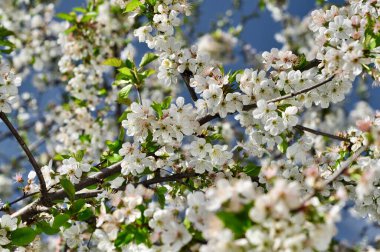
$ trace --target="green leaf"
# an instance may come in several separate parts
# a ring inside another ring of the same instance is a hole
[[[85,13],[88,11],[84,8],[80,7],[76,7],[74,8],[73,9],[73,10],[78,12]]]
[[[61,230],[57,227],[53,228],[48,222],[44,221],[37,223],[37,227],[43,232],[48,235],[52,235],[56,234]]]
[[[112,164],[116,163],[122,160],[123,158],[123,157],[116,153],[112,154],[112,155],[107,157],[107,160]]]
[[[75,15],[71,15],[66,13],[58,13],[56,16],[57,18],[71,22],[75,21],[76,17]]]
[[[65,159],[67,159],[71,157],[70,155],[60,154],[56,154],[53,158],[53,160],[57,161],[61,161]]]
[[[134,238],[133,230],[125,230],[123,231],[118,233],[118,235],[115,241],[115,246],[118,247],[122,246],[122,245],[130,243]]]
[[[116,247],[120,247],[129,243],[133,241],[137,244],[145,243],[149,243],[148,238],[150,234],[148,228],[144,227],[137,227],[130,225],[127,226],[123,228],[125,229],[118,233],[118,235],[115,241],[115,245]]]
[[[147,1],[151,6],[155,6],[157,0],[147,0]]]
[[[164,208],[165,204],[165,195],[167,191],[167,188],[165,187],[161,187],[157,189],[157,194],[159,205],[160,203],[161,208]]]
[[[162,109],[168,109],[170,106],[172,99],[172,97],[170,96],[168,97],[166,97],[162,103]]]
[[[93,211],[89,208],[87,208],[82,211],[78,213],[77,217],[79,221],[85,221],[89,219],[94,216]]]
[[[126,119],[128,114],[132,112],[129,110],[125,110],[127,111],[124,111],[120,117],[119,116],[118,123],[120,123],[124,120]]]
[[[244,70],[236,70],[238,71],[234,71],[232,75],[229,75],[228,82],[230,83],[234,83],[236,81],[236,77],[239,73],[240,74],[244,72]]]
[[[85,205],[85,203],[86,203],[84,199],[80,199],[76,200],[71,206],[69,210],[70,212],[70,213],[74,214],[77,213],[82,210],[82,209]]]
[[[74,155],[74,159],[75,157],[76,161],[81,162],[84,156],[85,152],[85,150],[78,150]]]
[[[154,74],[155,73],[157,72],[153,69],[148,69],[144,71],[139,74],[140,78],[141,79],[145,79]]]
[[[52,228],[60,228],[60,227],[65,225],[68,221],[70,218],[71,217],[67,214],[59,214],[55,216],[54,219],[52,226]]]
[[[125,84],[129,84],[130,82],[131,81],[123,80],[115,80],[113,83],[114,86],[118,86],[123,85],[124,87]]]
[[[153,53],[146,53],[143,57],[141,61],[139,66],[142,67],[143,67],[147,65],[157,59],[159,56]]]
[[[118,140],[112,141],[108,140],[107,139],[106,144],[110,150],[114,152],[115,153],[119,153],[117,152],[121,149],[122,145],[122,142]]]
[[[278,150],[282,153],[285,153],[288,147],[288,142],[286,141],[286,137],[283,133],[282,135],[281,133],[282,141],[281,143],[277,145]]]
[[[225,227],[229,228],[235,235],[236,238],[241,238],[245,233],[252,225],[248,216],[248,209],[247,211],[246,209],[239,213],[227,212],[222,211],[216,214],[219,219],[224,223]]]
[[[122,61],[120,59],[116,58],[112,58],[105,60],[102,64],[104,65],[116,67],[120,67],[122,65]]]
[[[3,27],[0,27],[0,37],[4,37],[3,38],[11,35],[15,35],[14,32],[11,31]]]
[[[60,184],[61,184],[64,190],[68,196],[71,202],[72,200],[73,202],[75,195],[75,188],[73,184],[72,185],[71,181],[65,178],[64,178],[60,180]]]
[[[298,56],[298,61],[294,67],[294,70],[301,70],[306,66],[308,62],[306,58],[305,54],[302,54]]]
[[[96,12],[89,12],[87,13],[82,17],[81,22],[85,23],[88,22],[94,18],[98,15]]]
[[[119,72],[125,76],[122,76],[122,78],[126,78],[128,80],[133,83],[136,83],[137,81],[135,76],[132,70],[133,69],[131,69],[127,67],[123,67],[123,68],[118,69]]]
[[[251,177],[257,177],[260,173],[261,167],[254,164],[254,163],[250,163],[243,168],[243,172],[250,176]]]
[[[131,69],[135,68],[135,63],[129,59],[126,59],[124,63],[126,67]]]
[[[10,237],[11,242],[13,245],[20,246],[24,246],[30,244],[35,238],[37,234],[37,232],[33,229],[29,227],[24,227],[22,228],[16,229],[15,231],[11,232]]]
[[[74,25],[70,27],[64,31],[64,34],[67,35],[73,32],[78,28],[77,25]]]
[[[79,137],[79,138],[82,144],[83,143],[91,143],[91,135],[87,134],[84,134]]]
[[[155,112],[156,112],[159,119],[162,118],[163,113],[162,111],[162,107],[160,103],[153,102],[151,105],[151,106]]]
[[[130,84],[126,86],[120,90],[118,94],[118,98],[122,100],[128,99],[129,95],[130,92],[133,86],[134,85]]]
[[[262,11],[264,11],[266,6],[266,4],[264,0],[260,0],[259,3],[259,9]]]
[[[1,40],[0,38],[0,51],[7,54],[11,53],[15,48],[15,45],[12,43],[6,40]]]
[[[139,0],[132,0],[128,3],[127,4],[125,9],[125,13],[130,12],[135,10],[141,5],[142,5]]]
[[[14,44],[9,41],[8,41],[6,37],[11,35],[15,35],[13,32],[3,27],[0,27],[0,51],[1,53],[10,54],[16,47]]]

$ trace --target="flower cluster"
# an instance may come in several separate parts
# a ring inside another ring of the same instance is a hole
[[[181,17],[190,15],[191,5],[187,0],[100,0],[89,2],[86,8],[76,8],[71,12],[57,15],[63,22],[53,19],[54,5],[38,1],[18,1],[13,4],[0,2],[0,16],[5,26],[20,36],[8,35],[17,49],[0,66],[0,112],[9,113],[16,109],[22,133],[12,132],[32,164],[25,182],[19,170],[25,167],[21,157],[0,169],[17,174],[14,178],[22,190],[23,196],[1,206],[2,211],[12,212],[12,216],[5,214],[0,218],[0,246],[10,250],[22,245],[27,251],[42,244],[43,234],[59,236],[62,243],[72,250],[131,251],[325,251],[331,247],[342,207],[347,200],[355,202],[356,213],[380,222],[380,115],[362,101],[347,115],[340,104],[350,92],[358,76],[371,77],[379,81],[380,66],[379,55],[380,41],[379,2],[374,0],[351,0],[342,7],[330,6],[313,12],[301,21],[293,19],[286,11],[288,1],[276,0],[261,1],[286,28],[277,38],[284,44],[282,49],[271,49],[255,59],[260,61],[257,69],[249,68],[227,72],[222,64],[233,60],[241,27],[225,32],[225,25],[214,32],[201,36],[193,46],[179,30],[184,23]],[[39,87],[58,89],[62,96],[47,107],[46,115],[37,114],[41,102],[25,94],[15,106],[21,80],[9,66],[26,76],[29,63],[37,73]],[[137,41],[146,43],[153,52],[146,53],[138,65],[134,59]],[[13,17],[6,10],[13,10],[18,14],[17,7],[30,10],[30,16]],[[22,124],[34,116],[42,117],[36,126]],[[193,104],[181,92],[180,79],[189,91]],[[30,141],[40,136],[48,140],[43,148],[39,139],[28,148]],[[13,209],[21,201],[31,203],[13,213]],[[9,181],[0,176],[0,185],[9,185]],[[253,49],[245,45],[245,50],[252,55]],[[30,126],[36,134],[29,133]]]
[[[19,223],[17,218],[11,217],[10,215],[6,214],[0,218],[0,249],[3,251],[11,251],[4,247],[12,242],[11,237],[10,237],[12,232],[19,228],[25,227],[25,225],[21,223]]]
[[[191,104],[185,104],[184,97],[178,97],[175,104],[171,104],[170,107],[162,109],[163,108],[153,109],[155,108],[154,104],[150,107],[136,103],[131,103],[131,113],[127,114],[127,119],[122,122],[122,126],[127,130],[127,135],[132,136],[136,142],[144,142],[150,132],[153,136],[153,141],[163,145],[167,144],[170,145],[181,143],[185,135],[186,136],[190,136],[198,131],[199,124],[196,118],[196,111]],[[158,104],[156,105],[160,106],[162,105]]]
[[[201,246],[200,251],[222,251],[239,250],[272,251],[300,251],[315,250],[322,251],[327,249],[328,243],[335,234],[335,222],[339,220],[338,207],[327,211],[323,209],[317,199],[313,199],[308,205],[301,208],[302,203],[299,185],[295,182],[288,183],[284,180],[277,180],[268,193],[263,193],[256,184],[246,179],[228,181],[224,179],[216,180],[216,186],[207,190],[205,194],[198,192],[188,195],[189,208],[185,214],[194,227],[202,232],[203,236],[207,240],[207,244]],[[237,224],[227,220],[234,217],[248,215],[245,221]],[[239,239],[233,239],[238,235]],[[318,216],[314,215],[318,212]]]
[[[16,75],[14,69],[11,69],[10,66],[0,61],[0,112],[9,113],[12,111],[12,105],[16,103],[18,100],[18,88],[21,84],[21,78]]]
[[[152,197],[153,193],[154,192],[140,185],[136,187],[129,184],[124,191],[109,195],[110,200],[111,198],[110,206],[116,208],[116,210],[112,212],[107,211],[109,208],[104,201],[101,203],[100,214],[96,224],[97,228],[94,233],[94,238],[98,241],[97,244],[98,249],[105,251],[114,251],[115,247],[114,242],[118,237],[120,230],[127,225],[132,224],[137,220],[139,220],[142,216],[141,206]]]

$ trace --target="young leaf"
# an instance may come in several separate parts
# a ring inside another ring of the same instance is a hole
[[[73,15],[72,15],[65,13],[58,13],[56,16],[57,18],[68,21],[70,22],[75,21],[76,17]]]
[[[53,223],[52,228],[60,228],[60,227],[65,225],[70,218],[71,217],[67,214],[60,214],[56,216],[55,215]]]
[[[48,235],[52,235],[56,234],[61,230],[58,228],[53,228],[48,222],[44,221],[37,223],[37,226],[39,230]]]
[[[79,221],[85,221],[89,219],[93,216],[94,216],[93,211],[89,208],[85,208],[84,210],[78,213],[77,217]]]
[[[229,228],[235,235],[237,239],[238,238],[242,237],[244,234],[252,225],[249,218],[248,217],[248,212],[245,208],[242,212],[238,213],[234,213],[222,211],[216,214],[219,219],[224,223],[225,227]]]
[[[70,155],[60,154],[56,154],[53,158],[53,160],[58,161],[62,161],[62,160],[70,158]]]
[[[133,86],[134,85],[130,84],[126,86],[119,91],[118,95],[119,99],[123,100],[128,99],[129,94]]]
[[[75,188],[73,184],[72,184],[70,180],[64,178],[60,180],[60,184],[61,184],[64,190],[68,196],[71,202],[72,201],[74,200],[75,192]]]
[[[79,199],[75,201],[71,206],[69,210],[70,213],[73,214],[77,213],[82,210],[82,209],[84,206],[86,202],[84,199]]]
[[[125,13],[130,12],[135,10],[141,5],[142,5],[139,0],[132,0],[128,3],[127,4],[125,9]]]
[[[104,65],[116,67],[120,67],[122,65],[122,61],[120,59],[116,58],[112,58],[105,60],[102,64]]]
[[[162,103],[162,109],[168,109],[170,106],[172,98],[170,95],[169,97],[165,98],[163,102]]]
[[[74,154],[74,158],[79,162],[81,162],[84,156],[85,152],[85,150],[79,150]]]
[[[165,204],[165,193],[167,192],[167,188],[165,187],[161,187],[157,189],[157,194],[159,205],[160,203],[161,208],[164,208]]]
[[[257,177],[260,173],[261,167],[256,165],[252,163],[249,163],[248,165],[243,168],[243,172],[250,176],[251,177]]]
[[[151,105],[152,108],[154,108],[152,109],[156,111],[158,118],[162,118],[163,113],[162,110],[162,105],[159,103],[153,102]]]
[[[282,136],[282,141],[281,143],[277,145],[278,150],[282,153],[285,153],[288,147],[288,144],[286,140],[286,135],[285,137],[282,133],[281,138]]]
[[[35,238],[37,234],[37,232],[33,229],[29,227],[24,227],[22,228],[16,229],[15,231],[11,232],[10,236],[10,240],[11,240],[13,245],[19,246],[23,246],[27,245],[32,242]]]
[[[147,65],[152,62],[158,58],[158,55],[157,55],[153,53],[146,53],[143,57],[141,61],[139,66],[142,67],[143,67]]]

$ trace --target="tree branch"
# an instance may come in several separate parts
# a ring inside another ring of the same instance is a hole
[[[98,173],[91,177],[87,178],[75,185],[76,191],[79,191],[89,186],[97,184],[102,184],[103,180],[104,179],[120,172],[121,172],[121,162],[115,164],[103,169]],[[21,217],[25,221],[29,222],[32,217],[40,212],[45,211],[39,206],[45,206],[47,202],[43,202],[41,199],[37,199],[37,200],[19,210],[12,215],[14,217]],[[181,179],[194,177],[200,175],[196,173],[191,172],[187,173],[179,173],[164,177],[157,177],[147,180],[138,182],[135,185],[141,184],[147,187],[151,185],[159,183],[176,181]],[[48,193],[47,197],[48,197],[50,201],[59,200],[63,200],[67,195],[63,189],[56,192]],[[96,191],[82,192],[76,194],[76,198],[88,198],[95,197],[103,191],[100,190],[94,190]]]
[[[364,145],[365,146],[361,146],[358,150],[354,152],[352,156],[351,156],[340,165],[339,166],[333,174],[328,178],[314,188],[313,192],[312,192],[304,198],[301,205],[292,211],[298,211],[302,209],[307,203],[310,199],[314,197],[317,193],[318,192],[324,189],[330,184],[334,181],[346,171],[356,159],[360,157],[363,152],[367,150],[368,146]]]
[[[302,93],[306,93],[323,85],[333,80],[334,76],[331,76],[330,78],[322,82],[307,88],[302,89],[296,92],[291,93],[280,97],[269,100],[268,103],[272,103],[281,101],[287,99],[292,98]],[[301,125],[296,125],[295,128],[302,131],[306,131],[313,134],[325,136],[333,139],[341,141],[350,142],[349,139],[327,133],[305,127]],[[188,69],[181,75],[192,98],[194,102],[198,99],[194,90],[190,85],[190,80],[193,75]],[[221,117],[217,114],[215,115],[208,115],[204,117],[199,119],[198,122],[202,125],[210,121]],[[316,66],[321,62],[318,60],[314,60],[309,62],[306,66],[304,66],[303,70],[307,70]],[[252,109],[257,107],[256,103],[243,106],[243,111],[248,111]]]
[[[304,93],[306,93],[323,85],[333,80],[335,76],[331,76],[331,77],[324,81],[307,88],[302,89],[296,92],[292,92],[292,93],[275,98],[267,101],[267,103],[273,103],[288,99]],[[216,115],[208,115],[204,117],[199,119],[198,122],[202,125],[210,121],[220,117],[217,113]],[[255,103],[243,106],[243,111],[248,111],[257,107],[257,103]],[[186,82],[190,79],[189,78],[183,79],[190,90],[195,91],[188,85],[190,84]]]
[[[300,125],[297,125],[293,127],[300,131],[304,131],[317,135],[325,136],[326,137],[340,141],[349,142],[350,142],[350,139],[335,135],[334,135],[327,133],[323,132],[313,129]]]
[[[1,112],[0,113],[0,117],[9,129],[14,137],[15,137],[21,147],[27,156],[36,173],[39,180],[41,193],[43,198],[47,195],[47,191],[46,184],[39,166],[33,155],[29,149],[25,142],[22,138],[9,120],[5,113]]]
[[[193,76],[193,73],[191,71],[187,70],[185,70],[181,75],[181,76],[183,79],[190,94],[193,101],[197,101],[198,99],[197,95],[193,88],[190,85],[190,80]]]

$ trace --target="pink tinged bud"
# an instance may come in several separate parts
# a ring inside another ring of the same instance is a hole
[[[359,26],[360,26],[361,18],[358,16],[352,16],[351,19],[352,24],[354,27]]]
[[[268,168],[264,170],[264,176],[268,179],[270,179],[276,176],[277,172],[277,169],[274,167],[268,167]]]
[[[356,123],[356,125],[358,128],[359,129],[363,132],[367,132],[371,129],[372,123],[371,121],[367,120],[358,120]]]
[[[14,177],[15,182],[19,183],[23,183],[24,181],[22,177],[22,174],[18,173],[16,173],[16,175]]]
[[[314,178],[318,177],[319,173],[319,171],[317,167],[316,166],[312,166],[308,168],[307,168],[305,172],[306,177],[314,177]]]

